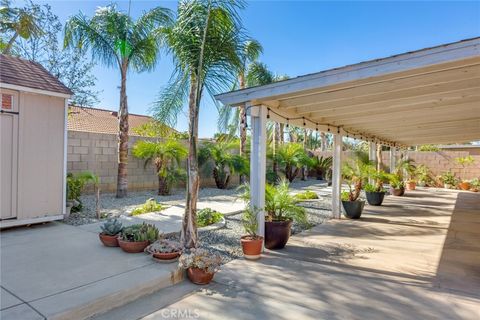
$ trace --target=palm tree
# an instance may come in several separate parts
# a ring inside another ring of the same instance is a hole
[[[2,0],[0,8],[0,32],[3,34],[11,33],[12,34],[9,40],[5,43],[0,39],[0,48],[3,54],[10,54],[16,40],[19,36],[24,39],[28,39],[31,37],[36,37],[42,34],[42,30],[38,24],[38,18],[31,12],[23,8],[11,8],[11,1],[7,0]]]
[[[164,88],[155,104],[153,111],[155,117],[162,122],[175,123],[178,114],[182,109],[185,101],[188,101],[189,127],[189,150],[187,162],[186,206],[182,226],[181,241],[184,246],[189,248],[197,246],[197,239],[196,214],[199,183],[198,161],[197,157],[198,137],[198,116],[204,91],[211,95],[223,91],[227,91],[236,80],[237,72],[240,64],[238,53],[243,42],[243,31],[237,11],[243,7],[243,2],[239,2],[220,0],[180,0],[178,7],[177,20],[173,25],[164,28],[161,32],[164,37],[169,53],[173,56],[175,67],[169,84]]]
[[[289,182],[293,181],[297,175],[301,167],[306,165],[310,165],[311,161],[304,149],[302,145],[298,143],[289,143],[280,146],[277,150],[275,155],[273,155],[273,158],[279,165],[284,166],[284,170],[285,176]]]
[[[238,141],[221,141],[209,142],[205,142],[199,151],[199,164],[205,166],[213,162],[212,172],[217,188],[222,189],[227,189],[231,176],[236,173],[243,175],[247,174],[249,170],[248,162],[244,156],[236,154],[232,154],[232,151],[238,148]]]
[[[183,179],[185,175],[185,171],[180,168],[181,162],[187,157],[187,149],[183,144],[175,140],[170,139],[165,142],[154,142],[141,140],[137,141],[133,148],[133,155],[138,158],[145,159],[145,165],[153,161],[158,177],[158,195],[169,195],[172,185],[179,180]]]
[[[247,70],[248,65],[253,62],[257,60],[260,55],[263,51],[261,44],[257,40],[250,39],[244,43],[242,50],[240,52],[240,59],[241,63],[238,71],[238,75],[239,89],[243,89],[246,87],[245,78]],[[246,105],[241,105],[239,109],[240,127],[240,155],[245,155],[245,151],[247,136],[247,131],[246,122],[247,124]],[[241,184],[245,183],[245,175],[240,174],[240,182]]]
[[[167,9],[158,7],[146,12],[135,21],[128,15],[117,10],[116,4],[110,6],[98,8],[91,19],[80,13],[69,19],[66,24],[64,42],[66,46],[74,46],[85,49],[90,48],[93,60],[97,60],[109,67],[118,67],[121,76],[120,97],[120,103],[118,115],[119,122],[118,145],[118,165],[117,188],[116,196],[119,198],[127,196],[128,182],[127,177],[128,143],[129,126],[128,121],[128,107],[126,89],[127,75],[130,69],[137,72],[153,70],[158,59],[161,41],[157,29],[171,24],[171,12]]]

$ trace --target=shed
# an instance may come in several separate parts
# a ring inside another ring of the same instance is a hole
[[[65,213],[66,189],[66,174],[67,112],[68,100],[72,94],[71,90],[64,85],[38,63],[0,54],[0,177],[0,228],[62,219]]]

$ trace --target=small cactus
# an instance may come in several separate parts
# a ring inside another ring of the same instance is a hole
[[[114,218],[113,219],[109,219],[102,225],[101,226],[102,233],[106,235],[110,235],[113,236],[119,234],[123,229],[122,223],[118,220],[118,219]]]
[[[157,240],[159,235],[159,230],[152,224],[148,224],[145,223],[141,224],[137,224],[129,226],[124,228],[121,235],[123,240],[128,241],[138,242],[143,241],[147,241],[153,242]]]

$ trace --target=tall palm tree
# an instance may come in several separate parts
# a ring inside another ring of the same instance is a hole
[[[185,146],[177,140],[171,139],[164,142],[155,142],[140,140],[135,143],[132,153],[136,157],[145,160],[145,165],[146,165],[152,162],[155,166],[158,177],[158,195],[169,195],[172,185],[179,180],[183,179],[185,175],[185,171],[180,168],[181,162],[187,157],[187,150]]]
[[[0,39],[0,49],[3,54],[10,54],[16,40],[19,36],[24,39],[28,39],[31,37],[41,36],[42,31],[38,23],[38,18],[31,12],[23,8],[11,8],[11,1],[7,0],[2,0],[0,7],[0,32],[3,34],[11,34],[10,39],[6,42],[3,41],[6,39]]]
[[[257,60],[260,55],[263,51],[261,44],[257,40],[250,39],[244,43],[242,50],[240,52],[240,67],[238,71],[238,77],[239,89],[243,89],[246,88],[246,75],[247,69],[249,64]],[[245,155],[246,149],[245,151],[247,136],[247,123],[246,106],[242,105],[239,109],[240,127],[240,155],[243,156]],[[241,184],[245,183],[245,175],[240,173],[240,182]]]
[[[196,214],[199,185],[199,175],[197,154],[198,140],[198,116],[203,95],[205,91],[210,95],[228,90],[235,81],[240,63],[238,56],[244,37],[238,11],[244,7],[244,3],[228,0],[180,0],[178,6],[177,18],[174,24],[161,30],[169,53],[173,56],[175,67],[169,83],[160,94],[152,111],[155,117],[162,122],[175,123],[178,113],[182,110],[184,102],[188,101],[189,126],[188,130],[189,138],[189,151],[187,161],[186,205],[182,226],[181,239],[182,245],[189,248],[197,246],[197,238]]]
[[[98,8],[91,19],[80,13],[70,18],[65,27],[65,36],[64,40],[65,46],[74,46],[85,49],[89,48],[92,54],[92,59],[100,62],[109,67],[116,67],[120,72],[121,79],[120,94],[120,103],[118,115],[119,122],[118,143],[118,165],[117,188],[116,196],[120,198],[127,196],[128,182],[127,177],[128,143],[129,126],[128,121],[128,107],[126,89],[127,75],[130,70],[138,72],[153,70],[158,59],[161,41],[157,29],[172,24],[171,11],[162,7],[158,7],[146,12],[135,21],[127,14],[118,10],[115,4],[110,6]]]

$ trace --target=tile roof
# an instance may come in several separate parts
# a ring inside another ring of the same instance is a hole
[[[118,125],[117,112],[109,110],[85,107],[73,106],[69,106],[68,126],[68,130],[98,133],[117,134],[118,132]],[[132,129],[136,127],[140,126],[153,120],[150,116],[133,114],[129,113],[129,131],[130,135],[135,135]]]
[[[73,94],[71,90],[68,88],[42,66],[38,63],[7,55],[0,54],[0,82],[3,83],[20,86],[37,89],[66,94]]]

